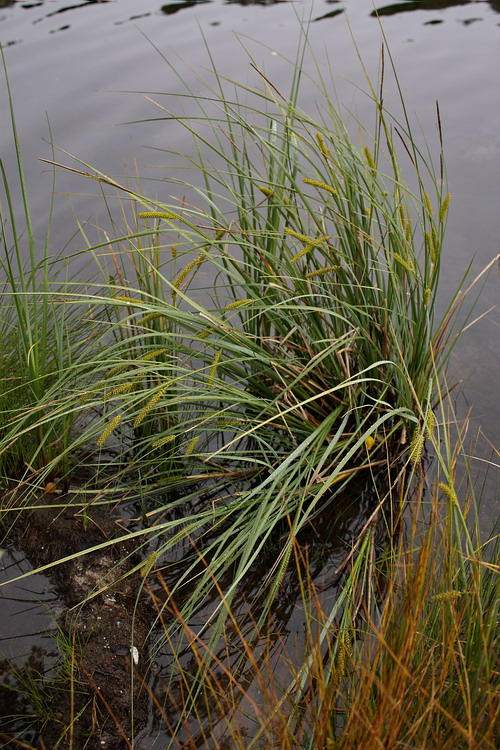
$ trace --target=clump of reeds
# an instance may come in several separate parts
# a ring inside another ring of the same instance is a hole
[[[233,95],[216,72],[217,116],[208,113],[205,97],[193,98],[200,110],[194,123],[183,120],[194,139],[193,155],[186,157],[203,179],[203,189],[172,179],[180,201],[175,206],[141,194],[96,171],[83,173],[127,194],[134,207],[118,237],[85,247],[86,258],[93,257],[104,278],[85,294],[58,293],[58,303],[70,300],[85,322],[67,354],[65,328],[56,328],[58,357],[47,380],[47,366],[32,366],[43,346],[53,289],[44,275],[42,318],[35,316],[26,300],[39,294],[36,271],[9,291],[19,320],[30,323],[22,349],[33,399],[9,414],[7,428],[0,436],[0,456],[31,435],[52,449],[47,455],[37,448],[37,483],[52,476],[63,460],[92,445],[98,474],[102,455],[111,457],[116,476],[142,499],[149,487],[176,489],[165,501],[143,509],[143,535],[156,543],[155,560],[172,559],[187,547],[189,553],[168,592],[170,625],[157,613],[179,668],[176,686],[180,725],[198,711],[173,638],[207,597],[218,601],[206,625],[211,637],[192,654],[214,697],[216,646],[233,620],[236,594],[263,554],[270,554],[268,571],[259,584],[260,610],[252,613],[252,633],[261,633],[293,561],[300,558],[299,536],[355,476],[372,480],[374,495],[400,519],[414,476],[420,481],[426,439],[435,441],[432,411],[444,392],[440,381],[453,341],[450,332],[463,297],[455,296],[443,320],[436,321],[434,308],[449,197],[443,179],[420,152],[407,118],[397,124],[406,165],[401,167],[388,113],[372,90],[377,120],[373,136],[354,143],[318,71],[318,90],[326,110],[320,122],[299,107],[299,71],[293,72],[291,92],[278,93],[265,76]],[[285,690],[260,736],[277,736],[286,748],[299,740],[316,747],[343,740],[369,742],[369,725],[390,745],[396,733],[410,743],[419,735],[418,701],[433,698],[426,686],[412,705],[410,695],[420,686],[410,678],[428,635],[448,649],[446,667],[461,657],[459,705],[472,705],[462,666],[470,664],[449,636],[462,622],[455,608],[446,622],[437,619],[437,605],[423,598],[422,570],[442,575],[433,556],[438,524],[423,540],[418,568],[405,547],[390,550],[385,560],[384,605],[373,573],[377,552],[368,533],[361,534],[337,609],[318,618],[319,641],[310,640],[310,658],[290,679],[314,709],[299,727],[304,706]],[[453,547],[462,571],[479,577],[470,545],[466,557],[456,538]],[[356,641],[360,618],[377,650],[362,655]],[[222,665],[217,684],[239,692],[230,668]],[[255,675],[263,671],[245,637],[239,641]],[[447,607],[475,606],[481,597],[450,596]],[[375,475],[383,469],[390,489],[379,498]],[[436,589],[435,596],[469,591],[468,574],[457,589]],[[390,721],[391,694],[408,709]],[[467,710],[468,731],[479,731],[476,718]],[[435,703],[431,719],[439,729],[441,704]],[[443,492],[455,492],[449,474],[442,478]],[[195,129],[201,118],[212,134],[209,139]],[[409,168],[416,191],[407,187],[402,175]],[[366,609],[356,593],[361,587],[371,601]],[[451,567],[444,567],[442,580],[451,585]],[[444,669],[441,698],[452,676]],[[395,626],[404,614],[407,623],[401,632]],[[221,716],[228,701],[219,697]]]

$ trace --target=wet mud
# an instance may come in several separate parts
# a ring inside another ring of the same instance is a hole
[[[148,637],[152,613],[147,602],[140,598],[142,579],[139,573],[132,571],[140,561],[130,541],[112,541],[125,535],[124,530],[103,511],[89,507],[83,512],[81,503],[59,507],[70,501],[69,497],[53,494],[42,494],[35,509],[23,515],[22,526],[18,532],[16,543],[36,567],[49,565],[66,557],[76,556],[46,571],[56,588],[63,610],[57,615],[58,627],[67,646],[66,665],[66,680],[53,693],[49,715],[39,728],[38,748],[71,747],[75,750],[117,750],[131,746],[132,733],[145,725],[147,720],[149,699],[141,674],[147,663]],[[107,545],[88,554],[85,550],[103,544]]]

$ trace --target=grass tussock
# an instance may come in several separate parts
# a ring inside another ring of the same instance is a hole
[[[456,320],[468,289],[456,293],[441,321],[435,313],[446,219],[450,205],[441,152],[438,174],[415,140],[403,101],[399,120],[383,108],[383,88],[367,83],[375,114],[375,129],[354,142],[331,94],[331,83],[317,64],[314,82],[323,105],[316,119],[300,107],[301,64],[309,48],[305,37],[292,70],[290,92],[280,92],[255,67],[256,87],[228,82],[215,71],[204,96],[189,93],[196,113],[179,121],[193,137],[193,149],[184,159],[198,179],[191,184],[173,173],[160,186],[172,196],[161,202],[80,162],[71,171],[99,183],[113,230],[95,241],[86,225],[79,226],[82,256],[95,263],[98,279],[85,285],[55,281],[48,240],[41,264],[36,257],[20,156],[18,166],[31,259],[26,269],[6,175],[7,215],[1,217],[5,255],[2,327],[8,345],[3,362],[12,374],[0,394],[0,472],[18,485],[2,502],[6,518],[14,518],[42,487],[77,485],[75,502],[116,506],[133,501],[132,534],[143,560],[135,567],[156,610],[160,653],[168,654],[171,665],[160,690],[145,682],[172,747],[493,747],[495,614],[493,543],[484,548],[469,534],[467,493],[459,499],[455,484],[455,456],[443,410],[445,364],[459,332]],[[341,507],[346,491],[356,492],[360,481],[368,484],[373,502],[343,559],[330,571],[338,589],[333,603],[324,601],[310,569],[310,549],[303,540],[328,508]],[[293,655],[275,620],[277,603],[286,586],[299,593],[306,636]],[[437,485],[425,479],[426,442],[432,444],[440,474]],[[254,583],[248,609],[240,606],[250,581]],[[170,109],[158,102],[161,119],[173,120]],[[121,215],[110,206],[119,191]]]

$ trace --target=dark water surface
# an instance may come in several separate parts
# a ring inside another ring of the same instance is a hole
[[[365,83],[351,38],[351,31],[369,72],[376,80],[382,33],[373,8],[378,9],[410,114],[424,135],[433,153],[437,153],[436,100],[440,103],[450,192],[453,196],[442,268],[441,311],[472,260],[474,275],[500,250],[500,1],[428,0],[390,3],[365,0],[267,1],[193,0],[162,3],[154,0],[37,0],[22,2],[0,0],[0,40],[5,49],[36,232],[43,238],[52,179],[38,157],[49,157],[47,116],[56,145],[110,175],[134,174],[136,169],[147,178],[161,179],[158,169],[170,163],[166,154],[146,148],[189,150],[191,144],[174,124],[165,122],[128,125],[120,124],[156,116],[159,112],[141,94],[120,92],[183,92],[181,81],[151,45],[155,45],[197,92],[203,91],[194,74],[210,67],[206,44],[221,73],[255,86],[258,82],[243,47],[249,48],[259,66],[278,88],[288,91],[291,68],[279,56],[294,58],[300,33],[299,19],[311,19],[309,37],[318,59],[338,72],[337,92],[342,103],[368,125],[374,119],[368,101],[348,82]],[[472,406],[471,435],[481,427],[490,444],[499,446],[500,402],[497,385],[500,373],[498,286],[496,270],[485,284],[475,315],[487,314],[462,336],[450,363],[450,379],[461,380],[464,389],[456,402],[463,417]],[[106,220],[102,203],[87,195],[90,186],[73,175],[60,174],[53,224],[53,250],[62,250],[74,230],[73,207],[80,218],[99,225]],[[9,172],[14,175],[15,164],[8,123],[4,81],[0,83],[0,150]],[[482,520],[486,529],[496,513],[495,481],[488,480]],[[473,465],[481,472],[492,455],[486,440],[479,441]],[[315,91],[304,82],[301,105],[313,111],[320,105]],[[385,102],[397,106],[396,86],[388,79]],[[162,197],[167,191],[159,180],[144,190]],[[8,565],[19,564],[11,555]]]

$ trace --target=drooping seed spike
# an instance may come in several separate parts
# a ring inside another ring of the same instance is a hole
[[[318,143],[320,149],[326,160],[330,157],[330,153],[326,145],[326,143],[323,136],[320,132],[316,132],[316,139]]]
[[[140,411],[136,417],[133,423],[134,428],[138,427],[144,420],[149,413],[150,413],[167,390],[170,384],[171,383],[166,383],[163,387],[156,391],[146,404]]]
[[[291,264],[295,264],[299,260],[313,249],[324,242],[324,238],[319,238],[311,242],[306,245],[290,260]]]
[[[313,186],[326,191],[335,196],[338,195],[337,191],[330,185],[324,182],[307,178],[303,178],[303,183]]]
[[[429,217],[433,217],[433,210],[431,201],[430,197],[428,193],[424,193],[423,197],[424,199],[424,204]]]
[[[114,417],[108,424],[102,432],[96,441],[98,446],[102,446],[108,438],[113,432],[120,423],[122,419],[122,415],[120,414]]]
[[[115,296],[114,299],[118,301],[135,304],[143,304],[143,300],[137,298],[121,295],[119,296]]]
[[[152,443],[152,447],[159,447],[170,443],[174,441],[176,436],[174,435],[168,435],[166,436],[162,436],[164,437],[158,439]]]
[[[222,352],[223,351],[219,349],[216,353],[213,360],[212,365],[211,365],[207,382],[207,387],[209,388],[212,386],[216,376],[217,370],[218,365],[221,357]]]
[[[143,219],[148,218],[156,218],[170,220],[177,220],[181,218],[176,214],[170,211],[147,211],[145,212],[138,213],[138,217]]]
[[[186,449],[185,454],[186,457],[191,456],[194,451],[195,450],[200,438],[200,436],[194,436],[189,442]]]
[[[425,437],[420,431],[416,431],[413,437],[410,445],[409,458],[410,462],[414,464],[418,464],[420,462],[425,442]]]
[[[440,483],[438,485],[452,505],[459,505],[457,496],[455,491],[453,487],[444,483]]]
[[[200,253],[197,257],[188,263],[180,273],[174,283],[175,287],[179,288],[190,272],[201,264],[206,257],[206,253]]]
[[[309,279],[322,276],[337,270],[342,267],[339,265],[330,265],[310,272],[306,274],[304,278]]]
[[[393,253],[393,255],[394,259],[398,261],[398,263],[404,267],[407,271],[413,274],[415,273],[415,267],[413,263],[410,259],[406,260],[399,254],[397,253]]]
[[[304,244],[308,244],[314,241],[314,238],[299,233],[289,227],[285,227],[284,230],[285,233],[299,240]]]
[[[157,312],[152,312],[137,321],[137,325],[143,326],[153,320],[164,317],[163,313]]]
[[[152,360],[161,355],[169,351],[168,350],[167,348],[160,348],[150,352],[139,358],[139,362],[143,362]]]
[[[431,439],[435,428],[436,420],[434,412],[429,408],[425,421],[425,435],[427,439]]]
[[[439,214],[439,221],[442,222],[444,221],[447,215],[451,198],[451,194],[449,192],[445,197],[445,198],[441,206]]]
[[[376,171],[377,171],[376,163],[370,150],[368,147],[364,147],[363,151],[367,162],[371,170]]]
[[[244,298],[246,299],[237,300],[232,302],[225,306],[224,310],[229,310],[236,309],[243,306],[253,303],[255,300],[252,298]]]

